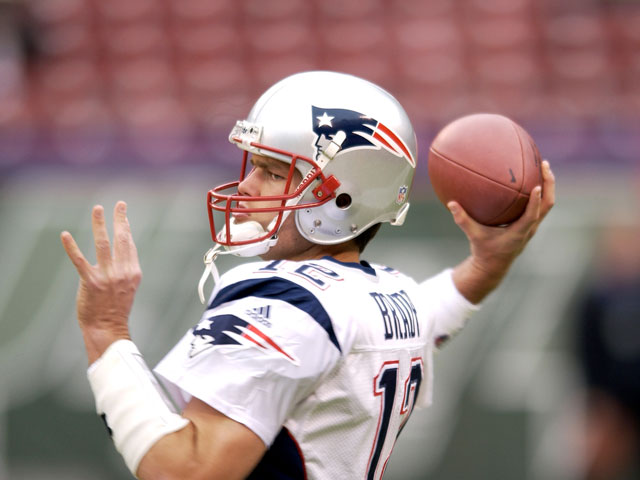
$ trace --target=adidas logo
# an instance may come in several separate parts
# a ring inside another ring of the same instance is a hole
[[[269,328],[272,326],[271,322],[268,320],[270,316],[270,305],[262,307],[257,307],[252,309],[246,310],[246,314],[249,316],[255,321]]]

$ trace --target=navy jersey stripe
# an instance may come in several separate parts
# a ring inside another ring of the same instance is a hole
[[[309,314],[327,333],[330,340],[341,353],[341,348],[334,331],[330,317],[316,297],[306,289],[290,281],[280,278],[269,278],[244,280],[221,289],[207,308],[212,309],[227,302],[251,296],[268,299],[274,299],[284,301],[297,308]]]
[[[247,480],[305,480],[307,479],[303,456],[296,441],[287,429],[283,427],[271,446],[253,471],[247,478]]]
[[[324,256],[323,259],[331,261],[345,267],[354,268],[362,271],[370,275],[377,276],[374,268],[367,262],[363,260],[358,263],[356,262],[343,262],[336,259],[330,256]]]

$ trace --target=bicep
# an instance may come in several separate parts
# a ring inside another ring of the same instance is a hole
[[[198,399],[194,397],[184,409],[183,416],[191,422],[185,428],[164,437],[155,444],[143,458],[136,474],[142,480],[162,478],[196,479],[200,478],[213,479],[219,478],[224,479],[245,478],[255,467],[266,451],[266,446],[254,432],[244,425],[224,415]]]

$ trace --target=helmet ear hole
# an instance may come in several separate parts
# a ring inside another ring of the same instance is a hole
[[[341,209],[346,209],[351,205],[352,201],[351,196],[346,193],[342,193],[337,196],[336,201],[336,206]]]

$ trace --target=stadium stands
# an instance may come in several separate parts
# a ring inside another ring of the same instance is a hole
[[[35,42],[37,54],[21,65],[24,81],[3,95],[6,85],[0,85],[0,96],[12,98],[11,105],[0,106],[0,126],[5,129],[29,127],[33,130],[57,132],[63,124],[71,139],[74,128],[103,142],[115,141],[119,148],[139,156],[141,150],[130,143],[141,123],[159,138],[178,137],[180,143],[198,140],[197,132],[228,130],[233,118],[241,118],[264,87],[293,72],[311,69],[342,70],[368,78],[391,90],[404,103],[421,131],[428,131],[461,114],[487,109],[509,115],[533,128],[554,119],[582,126],[607,123],[605,136],[610,135],[612,118],[637,119],[640,97],[640,6],[633,2],[600,1],[468,0],[447,1],[395,0],[212,0],[31,0],[26,2],[26,24]],[[61,148],[61,159],[69,155]]]

